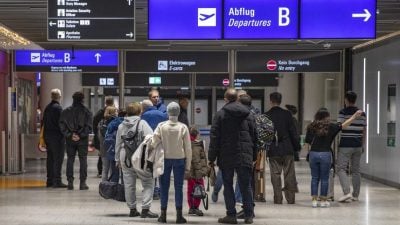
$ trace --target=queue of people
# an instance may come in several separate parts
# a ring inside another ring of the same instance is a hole
[[[245,93],[229,88],[225,93],[224,97],[226,104],[216,114],[212,122],[208,155],[205,150],[205,142],[199,138],[199,130],[194,126],[188,127],[187,111],[188,99],[184,97],[180,98],[178,103],[172,102],[165,106],[160,98],[158,90],[150,90],[148,98],[139,103],[129,103],[125,110],[119,110],[114,106],[112,97],[106,97],[106,106],[97,113],[92,124],[92,114],[83,104],[83,92],[73,93],[73,105],[63,110],[60,104],[61,90],[53,89],[51,93],[51,101],[44,111],[43,122],[44,136],[48,151],[47,168],[47,187],[74,189],[74,178],[73,169],[76,153],[78,153],[80,164],[80,190],[87,190],[87,169],[88,137],[91,132],[95,131],[95,146],[100,150],[101,162],[101,176],[103,181],[108,180],[115,182],[123,175],[125,195],[130,217],[157,218],[159,223],[166,223],[168,199],[172,171],[174,176],[176,224],[188,222],[183,216],[183,182],[187,180],[187,198],[189,209],[189,215],[203,216],[204,214],[199,208],[201,200],[192,196],[195,185],[201,185],[204,189],[204,179],[209,173],[211,167],[219,166],[219,184],[224,186],[224,200],[227,212],[225,217],[218,219],[218,223],[236,224],[238,219],[243,219],[246,224],[253,224],[255,187],[254,170],[259,150],[267,149],[275,204],[282,204],[284,196],[288,204],[295,204],[295,194],[298,190],[294,164],[296,153],[300,150],[299,131],[291,112],[280,107],[282,95],[276,91],[270,95],[271,109],[264,114],[273,122],[274,140],[267,146],[259,146],[259,128],[256,119],[260,114],[251,103],[251,97]],[[350,91],[346,95],[346,107],[340,113],[340,117],[337,123],[332,123],[329,111],[323,107],[315,114],[314,121],[308,126],[305,141],[309,151],[309,160],[311,172],[311,207],[330,207],[327,196],[330,170],[334,157],[331,145],[337,134],[342,131],[337,168],[344,195],[339,199],[340,203],[349,200],[357,201],[360,191],[359,162],[363,144],[363,131],[365,127],[365,114],[355,106],[357,95]],[[136,149],[144,140],[148,141],[146,157],[149,173],[138,172],[132,165],[131,159]],[[67,150],[67,186],[61,180],[61,167],[64,155],[64,142]],[[141,180],[143,189],[141,211],[137,210],[136,179]],[[350,193],[350,186],[345,169],[351,160],[353,175],[353,194]],[[150,210],[152,201],[159,198],[161,202],[160,215]],[[243,210],[238,213],[235,207],[240,197]],[[218,198],[218,190],[214,189],[212,198],[215,202]],[[236,190],[233,189],[233,176],[237,177]],[[281,178],[282,172],[284,177],[283,188]],[[153,154],[161,150],[164,154]]]

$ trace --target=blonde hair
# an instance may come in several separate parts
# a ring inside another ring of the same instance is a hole
[[[61,96],[61,92],[60,89],[52,89],[51,92],[51,99],[54,100],[59,100]]]
[[[104,117],[106,119],[108,119],[112,117],[117,115],[117,108],[112,106],[108,106],[108,108],[107,106],[105,110]]]
[[[127,116],[136,116],[140,115],[142,109],[141,104],[137,102],[132,102],[134,103],[129,103],[126,108]]]

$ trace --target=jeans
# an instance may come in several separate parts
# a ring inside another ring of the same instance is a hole
[[[348,177],[346,173],[346,169],[350,160],[351,163],[351,172],[352,176],[353,194],[352,192],[353,197],[358,197],[360,192],[361,175],[360,174],[360,161],[362,153],[362,148],[361,147],[357,148],[339,148],[338,154],[337,165],[338,174],[341,186],[342,186],[343,192],[346,195],[350,193],[350,182]]]
[[[327,197],[329,184],[329,176],[332,160],[332,153],[330,152],[319,152],[311,151],[309,156],[309,160],[310,164],[312,178],[311,183],[311,196],[316,197],[318,196],[318,192],[319,182],[321,182],[321,186],[320,195],[322,197]]]
[[[280,157],[278,156],[269,158],[269,162],[271,177],[271,182],[273,187],[274,195],[274,204],[282,204],[283,197],[282,194],[282,186],[281,175],[283,171],[284,177],[284,191],[286,200],[290,204],[295,204],[295,193],[297,189],[297,184],[296,180],[294,163],[294,159],[293,155],[286,155]]]
[[[168,203],[169,191],[171,176],[171,171],[173,170],[174,177],[175,199],[175,203],[176,209],[181,210],[183,203],[183,187],[185,168],[185,159],[164,159],[164,173],[160,177],[159,182],[160,180],[160,194],[161,206],[161,210],[166,210]]]
[[[220,168],[217,173],[216,181],[214,187],[214,192],[217,196],[218,194],[222,188],[223,182],[222,175],[222,171]],[[235,199],[236,203],[242,203],[242,198],[240,190],[238,181],[236,181],[235,190]]]
[[[81,140],[77,142],[69,141],[67,139],[67,169],[66,173],[68,181],[73,181],[74,179],[74,175],[73,177],[74,172],[73,167],[74,169],[74,164],[76,153],[77,151],[78,153],[80,165],[80,180],[82,181],[86,181],[87,175],[87,163],[88,147],[88,143],[87,138],[85,139],[81,139]]]
[[[222,175],[224,186],[224,194],[225,204],[227,211],[227,216],[236,216],[235,201],[233,186],[233,179],[234,173],[236,170],[239,185],[243,199],[243,205],[245,217],[252,217],[254,214],[254,204],[252,191],[251,186],[252,169],[247,167],[239,167],[235,168],[222,168]]]
[[[65,141],[64,137],[46,135],[45,140],[47,151],[47,158],[46,162],[47,166],[47,183],[50,184],[56,185],[61,183],[61,176],[62,164],[64,159],[65,149]]]

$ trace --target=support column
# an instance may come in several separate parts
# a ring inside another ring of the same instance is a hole
[[[40,96],[40,108],[42,112],[41,117],[43,116],[43,113],[46,106],[50,103],[51,99],[51,94],[50,94],[52,89],[57,88],[61,90],[61,96],[65,96],[63,89],[63,73],[41,73],[41,77]],[[64,106],[63,102],[60,103],[62,104],[64,108]]]
[[[72,96],[75,92],[79,91],[83,91],[82,86],[82,77],[81,73],[64,73],[63,78],[63,98],[62,96],[63,102],[62,100],[64,109],[65,108],[71,106],[73,101]]]

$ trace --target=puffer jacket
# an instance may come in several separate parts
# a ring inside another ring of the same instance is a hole
[[[217,158],[217,163],[220,168],[228,168],[247,167],[252,168],[253,164],[257,157],[257,149],[256,145],[257,141],[257,133],[255,123],[255,118],[245,106],[237,102],[229,102],[221,110],[217,112],[213,120],[213,121],[210,133],[210,143],[208,155],[209,161],[214,162]]]
[[[199,179],[204,177],[207,176],[208,172],[207,159],[206,154],[204,148],[204,141],[202,140],[195,140],[191,142],[192,150],[192,160],[191,164],[190,173],[189,174],[190,178]]]

